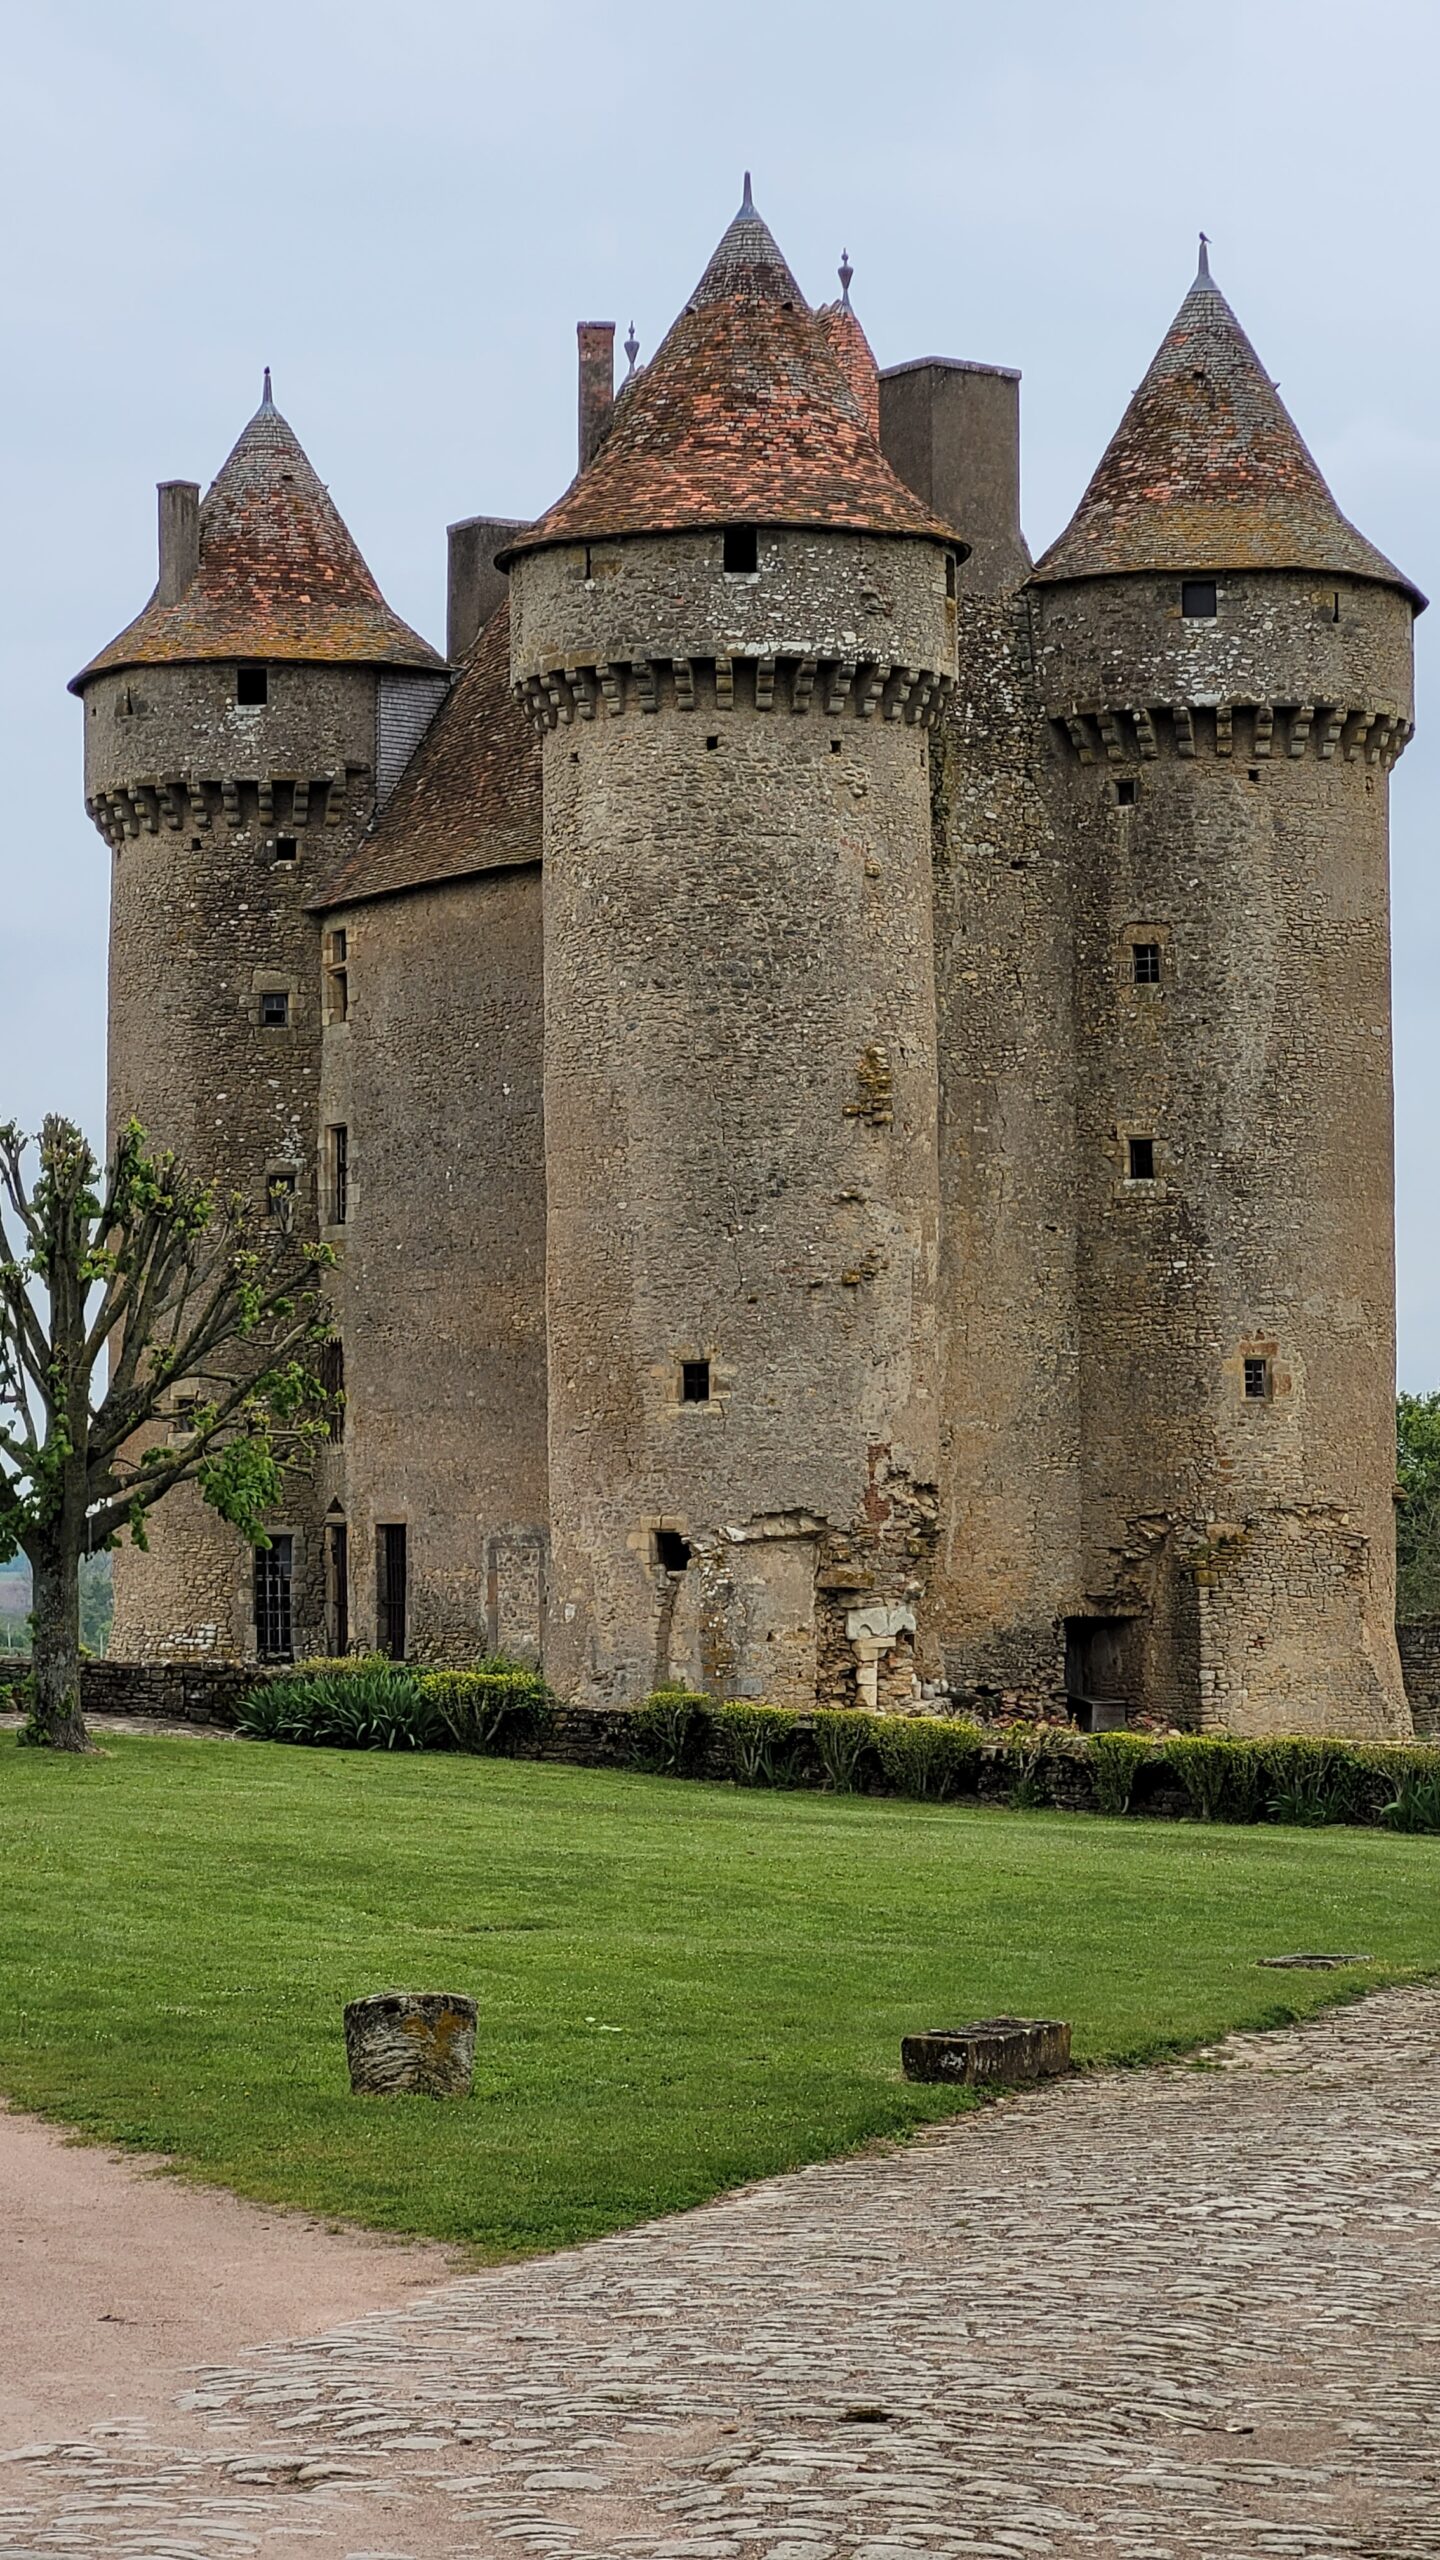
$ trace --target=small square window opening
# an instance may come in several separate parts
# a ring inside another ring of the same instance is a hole
[[[274,860],[278,863],[295,863],[298,858],[298,842],[296,838],[288,836],[281,836],[276,838],[274,845]]]
[[[1138,985],[1158,985],[1161,981],[1161,945],[1153,942],[1137,942],[1132,947],[1133,981]]]
[[[1137,800],[1137,781],[1134,777],[1119,778],[1115,784],[1115,798],[1117,805],[1127,807],[1135,805]]]
[[[1128,1178],[1135,1182],[1152,1182],[1155,1178],[1154,1140],[1150,1136],[1132,1137],[1128,1140]]]
[[[728,527],[723,534],[723,569],[728,574],[755,574],[758,569],[758,537],[755,527]]]
[[[709,1403],[711,1396],[711,1367],[707,1359],[684,1360],[681,1365],[681,1400],[686,1403],[695,1404]]]
[[[1247,768],[1247,779],[1252,784],[1258,784],[1260,780],[1260,773],[1258,767]]]
[[[1217,585],[1214,580],[1189,580],[1181,583],[1181,610],[1183,618],[1204,619],[1216,618],[1218,609]]]
[[[720,741],[718,735],[707,735],[705,743],[707,751],[714,751],[718,749]]]
[[[237,667],[236,684],[236,702],[245,706],[258,706],[266,704],[268,697],[268,669],[263,666],[243,666]]]
[[[691,1560],[691,1549],[688,1541],[677,1531],[661,1529],[654,1532],[654,1552],[656,1564],[668,1574],[684,1574]]]
[[[268,989],[261,994],[259,1016],[262,1027],[288,1027],[290,1017],[288,992]]]
[[[1244,1360],[1244,1394],[1247,1401],[1261,1401],[1269,1399],[1271,1384],[1270,1363],[1267,1357],[1247,1356]]]
[[[297,1176],[294,1170],[286,1168],[274,1171],[268,1175],[266,1186],[267,1208],[271,1223],[288,1232],[293,1226],[297,1186]]]

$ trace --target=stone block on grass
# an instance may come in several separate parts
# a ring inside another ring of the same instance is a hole
[[[467,1995],[389,1991],[368,1995],[347,2004],[344,2013],[345,2040],[353,2093],[381,2095],[415,2092],[436,2097],[468,2097],[473,2081],[477,2003]]]
[[[906,2036],[902,2041],[902,2064],[907,2080],[967,2086],[1011,2086],[1063,2073],[1070,2067],[1071,2028],[1067,2022],[1027,2020],[1002,2016],[975,2022],[952,2031],[937,2030]]]

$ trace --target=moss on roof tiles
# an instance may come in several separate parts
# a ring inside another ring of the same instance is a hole
[[[242,658],[441,669],[445,661],[390,610],[348,530],[289,425],[270,400],[267,396],[243,431],[201,506],[199,574],[177,602],[162,605],[155,594],[143,610],[71,683],[75,691],[99,673],[128,666]]]
[[[1108,447],[1069,525],[1038,563],[1032,577],[1039,583],[1127,573],[1277,569],[1351,575],[1399,586],[1424,605],[1418,589],[1344,517],[1236,316],[1211,278],[1203,248],[1200,271]]]
[[[747,180],[745,202],[723,237],[691,299],[648,366],[628,382],[600,452],[557,504],[510,547],[503,560],[559,543],[692,529],[736,522],[895,534],[955,542],[955,531],[938,520],[892,471],[822,322],[807,304],[768,228],[752,207]]]

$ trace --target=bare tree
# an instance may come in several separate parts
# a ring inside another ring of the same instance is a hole
[[[176,1486],[187,1483],[258,1547],[290,1473],[328,1425],[330,1403],[313,1370],[313,1347],[329,1330],[317,1277],[329,1249],[296,1242],[276,1203],[255,1223],[239,1195],[221,1200],[130,1124],[105,1175],[74,1124],[51,1116],[33,1143],[13,1125],[0,1126],[0,1560],[24,1550],[33,1578],[31,1712],[24,1739],[72,1752],[87,1747],[79,1693],[79,1568],[82,1557],[128,1536],[144,1547],[147,1517]]]

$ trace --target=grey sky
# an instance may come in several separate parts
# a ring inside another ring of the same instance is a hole
[[[842,245],[857,268],[852,295],[882,364],[938,352],[1022,367],[1026,529],[1037,550],[1066,519],[1191,276],[1202,224],[1216,271],[1349,514],[1430,593],[1440,597],[1440,349],[1435,298],[1439,19],[1425,0],[1398,0],[1367,30],[1349,0],[1212,0],[1203,13],[1169,0],[1025,0],[1005,11],[955,0],[630,11],[456,0],[176,0],[73,1],[11,13],[6,43],[7,351],[3,655],[7,827],[0,839],[0,1113],[33,1122],[49,1107],[101,1124],[106,854],[80,809],[80,719],[64,681],[141,606],[153,583],[156,479],[212,476],[259,397],[261,366],[396,609],[442,641],[444,523],[471,512],[532,516],[574,470],[574,321],[634,317],[647,354],[673,318],[754,170],[756,199],[812,300],[830,297]],[[1402,1384],[1440,1387],[1440,1211],[1435,1200],[1440,894],[1430,853],[1440,801],[1440,610],[1420,624],[1420,734],[1398,767],[1394,795]]]

